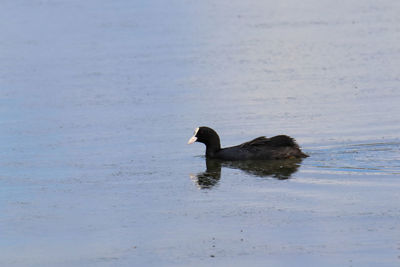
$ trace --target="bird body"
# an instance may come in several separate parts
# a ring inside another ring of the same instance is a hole
[[[211,158],[234,161],[239,160],[269,160],[278,159],[301,158],[309,157],[304,153],[303,153],[294,139],[286,135],[280,135],[269,138],[262,136],[236,146],[221,148],[219,136],[212,128],[202,126],[196,129],[193,137],[189,140],[188,144],[199,142],[206,144],[206,157]]]

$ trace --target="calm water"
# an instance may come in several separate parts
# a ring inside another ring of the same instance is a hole
[[[3,0],[0,9],[0,207],[0,265],[8,266],[398,266],[400,262],[400,15],[400,1],[379,1],[240,1],[147,1]],[[185,145],[194,129],[201,124],[212,127],[220,134],[223,146],[235,145],[261,135],[287,134],[295,137],[309,157],[302,161],[261,164],[234,164],[205,161],[203,144]]]

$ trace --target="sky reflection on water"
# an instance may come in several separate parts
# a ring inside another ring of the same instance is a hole
[[[339,4],[335,1],[179,1],[76,1],[4,0],[1,7],[0,66],[0,202],[0,264],[8,266],[133,266],[211,266],[339,266],[354,265],[397,266],[399,262],[399,182],[400,98],[399,5],[397,1],[347,1]],[[288,168],[283,174],[274,167],[223,164],[210,167],[203,157],[203,148],[185,146],[187,138],[198,125],[209,125],[220,134],[223,147],[237,144],[261,135],[287,134],[294,137],[310,157]],[[208,176],[215,180],[199,182],[212,190],[199,190],[187,176],[198,172],[197,182]],[[291,177],[281,180],[267,177]]]

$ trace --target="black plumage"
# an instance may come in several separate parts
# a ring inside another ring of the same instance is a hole
[[[213,129],[203,126],[196,129],[194,136],[190,139],[188,143],[199,142],[206,144],[206,158],[213,158],[225,160],[266,160],[277,159],[300,158],[308,157],[309,156],[302,152],[299,146],[293,138],[285,135],[280,135],[269,138],[262,136],[236,146],[224,148],[221,148],[219,136]]]

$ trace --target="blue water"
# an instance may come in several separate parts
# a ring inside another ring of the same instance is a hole
[[[400,194],[400,51],[398,47],[400,18],[400,5],[395,1],[349,1],[339,4],[334,1],[218,1],[74,1],[19,0],[2,1],[0,11],[0,192],[0,264],[6,266],[379,266],[398,266],[400,262],[400,230],[398,226]],[[235,145],[262,135],[287,134],[294,137],[310,157],[300,162],[264,166],[223,164],[207,167],[203,144],[185,145],[195,128],[202,125],[210,126],[219,132],[223,146]],[[204,187],[204,177],[214,179]]]

